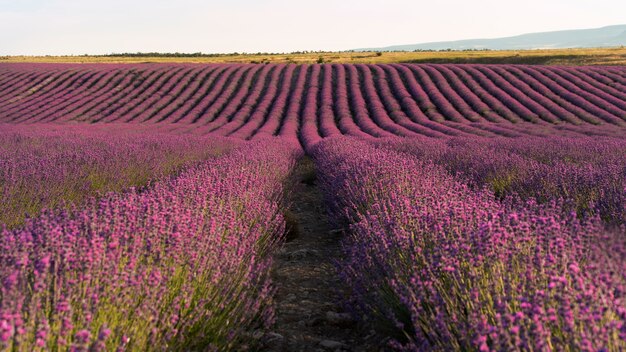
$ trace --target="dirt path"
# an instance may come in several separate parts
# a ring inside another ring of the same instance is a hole
[[[277,289],[276,302],[277,312],[276,325],[273,331],[267,335],[264,351],[380,351],[380,337],[375,335],[373,331],[357,324],[341,307],[342,296],[347,290],[337,276],[334,263],[341,254],[340,243],[342,233],[334,229],[328,221],[321,193],[314,180],[314,170],[312,161],[305,158],[298,167],[296,183],[290,210],[298,228],[292,236],[276,256],[274,271],[274,278]]]

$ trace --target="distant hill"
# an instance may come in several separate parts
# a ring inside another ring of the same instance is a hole
[[[626,45],[626,25],[616,25],[599,28],[591,29],[567,30],[525,34],[516,36],[490,39],[475,39],[452,41],[423,43],[419,44],[400,45],[377,48],[367,48],[355,49],[355,51],[403,51],[426,50],[478,50],[482,49],[497,50],[545,49],[576,48],[599,47],[612,47]]]

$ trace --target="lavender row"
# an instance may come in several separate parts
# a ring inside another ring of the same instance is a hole
[[[37,120],[50,121],[62,121],[68,118],[75,111],[86,104],[86,100],[95,101],[99,98],[106,95],[111,86],[122,80],[122,71],[118,70],[110,70],[103,73],[99,80],[91,82],[86,88],[79,91],[72,91],[71,96],[60,99],[53,104],[40,107],[41,111],[33,114],[37,116]],[[26,117],[25,115],[19,115],[15,117],[18,119]]]
[[[249,92],[264,81],[268,71],[269,67],[253,67],[244,78],[242,78],[241,82],[237,82],[240,86],[233,86],[234,90],[228,94],[224,94],[220,97],[223,101],[222,105],[217,105],[210,108],[210,120],[203,124],[210,130],[213,131],[218,129],[223,125],[228,122],[230,115],[235,114],[245,99]]]
[[[368,108],[370,108],[367,99],[363,96],[361,78],[355,65],[346,65],[347,80],[346,84],[348,88],[350,103],[351,101],[352,116],[356,124],[365,132],[376,137],[389,137],[394,135],[394,134],[384,129],[381,124],[380,116],[370,115]]]
[[[72,82],[73,77],[78,76],[81,69],[77,68],[78,69],[65,70],[56,75],[47,78],[39,84],[29,88],[27,96],[19,96],[20,105],[15,107],[15,109],[29,108],[31,104],[39,102],[43,99],[48,99],[55,94],[59,94],[59,91],[64,92],[64,90],[67,86],[67,84]],[[11,113],[16,110],[10,110]]]
[[[337,117],[337,123],[338,127],[343,134],[358,136],[362,138],[367,138],[371,135],[361,130],[352,117],[352,114],[348,94],[348,87],[341,83],[346,81],[346,70],[344,65],[334,64],[333,68],[335,72],[335,87],[334,92],[335,110]]]
[[[301,122],[300,135],[303,142],[302,144],[306,146],[310,145],[314,145],[319,142],[322,138],[318,129],[317,122],[318,124],[317,111],[318,104],[317,99],[320,87],[319,86],[319,79],[321,70],[319,65],[315,65],[311,67],[309,80],[311,83],[308,87],[304,99],[304,106],[301,113]]]
[[[196,82],[200,81],[206,68],[195,69],[172,79],[166,88],[159,90],[160,94],[154,97],[153,101],[148,100],[134,109],[140,112],[133,116],[125,117],[126,121],[131,122],[136,122],[157,121],[165,118],[163,110],[173,105],[175,101],[180,100],[185,101],[189,98],[184,93]]]
[[[441,140],[425,139],[410,139],[396,140],[382,143],[395,150],[404,152],[433,161],[452,173],[480,187],[489,186],[498,197],[519,196],[524,199],[533,198],[543,203],[559,199],[568,202],[568,206],[582,216],[599,215],[605,222],[615,224],[626,224],[626,140],[613,138],[570,138],[551,135],[548,139],[527,137],[511,139],[504,138],[492,139],[468,138]]]
[[[345,137],[329,139],[318,144],[313,152],[321,184],[335,221],[350,225],[344,244],[344,256],[336,266],[344,281],[350,284],[352,295],[346,302],[355,314],[392,337],[391,347],[406,351],[429,350],[552,350],[617,351],[626,348],[626,287],[623,275],[626,253],[623,235],[605,230],[597,218],[582,221],[553,202],[542,206],[534,202],[501,202],[489,189],[471,188],[425,157],[420,158]]]
[[[392,120],[391,116],[388,114],[380,94],[384,93],[377,91],[374,78],[371,69],[364,65],[357,65],[358,68],[363,79],[363,95],[369,106],[369,113],[373,121],[379,126],[385,130],[399,136],[409,136],[415,134],[403,126],[396,121]],[[389,96],[385,96],[385,100],[392,98]]]
[[[62,348],[79,351],[132,350],[152,350],[157,346],[165,350],[239,350],[250,345],[250,330],[269,327],[273,320],[271,279],[269,273],[271,262],[270,252],[283,235],[284,225],[281,210],[282,184],[301,152],[283,143],[269,139],[242,146],[226,155],[191,168],[176,177],[156,183],[146,191],[111,194],[67,211],[49,212],[27,222],[23,228],[10,231],[4,230],[0,239],[0,345],[2,349],[24,351]]]
[[[280,120],[278,117],[282,115],[285,107],[290,88],[295,66],[290,65],[284,68],[284,72],[280,84],[280,88],[274,85],[270,85],[268,93],[263,102],[254,110],[250,119],[237,131],[233,133],[233,137],[245,138],[247,139],[255,135],[264,136],[273,135],[278,129],[280,125]]]
[[[97,72],[89,71],[82,71],[77,73],[73,77],[51,91],[50,94],[44,95],[39,95],[36,99],[23,101],[12,111],[7,114],[7,116],[15,118],[21,115],[36,115],[41,112],[42,107],[53,108],[62,101],[71,98],[74,90],[92,81],[96,81],[101,79],[101,75],[96,75]]]
[[[295,84],[289,92],[288,102],[284,111],[284,115],[280,117],[280,126],[279,130],[275,131],[274,134],[289,139],[297,139],[300,125],[300,115],[302,103],[304,101],[303,97],[306,91],[307,78],[310,67],[308,66],[301,66],[295,79]]]
[[[180,114],[178,119],[173,120],[174,123],[195,123],[208,108],[212,104],[216,101],[220,93],[229,86],[228,83],[232,82],[233,78],[238,79],[235,75],[236,72],[242,73],[238,66],[231,66],[226,69],[212,82],[194,104],[193,108]]]
[[[323,138],[333,136],[340,135],[341,131],[336,122],[335,103],[333,100],[333,67],[329,65],[323,65],[321,68],[322,71],[321,76],[322,83],[320,89],[320,99],[318,113],[318,123],[321,137]]]
[[[376,73],[377,77],[376,81],[377,85],[377,89],[380,93],[381,101],[393,121],[406,129],[412,134],[417,134],[434,137],[444,135],[435,130],[425,126],[427,119],[421,116],[421,112],[409,95],[406,90],[402,89],[402,84],[396,71],[378,66],[372,66],[371,69]],[[385,84],[385,80],[391,80],[390,84]]]
[[[152,180],[177,172],[183,168],[228,150],[235,143],[222,141],[218,143],[207,137],[167,133],[151,128],[137,126],[132,128],[123,125],[69,126],[44,124],[36,125],[6,125],[0,125],[0,192],[3,200],[0,204],[0,225],[15,226],[21,223],[26,215],[36,217],[43,208],[54,208],[72,203],[77,204],[92,196],[113,191],[121,191],[129,187],[142,187]]]
[[[252,90],[241,107],[237,109],[223,126],[214,128],[222,135],[230,135],[243,127],[248,121],[253,125],[259,124],[251,121],[255,112],[258,116],[265,115],[275,93],[279,78],[285,66],[280,66],[272,67],[268,66],[260,76],[265,79],[259,79],[257,83]]]
[[[141,84],[148,84],[151,82],[150,78],[155,76],[160,72],[154,71],[142,71],[132,74],[124,74],[124,72],[115,75],[107,82],[96,91],[88,91],[78,96],[76,100],[72,100],[65,102],[64,107],[56,110],[52,110],[47,114],[36,118],[37,121],[91,121],[108,112],[106,109],[114,105],[117,101],[116,97],[121,94],[124,97],[129,97],[132,89],[136,89],[140,91]],[[139,86],[135,81],[140,80]],[[22,118],[29,118],[25,116]]]
[[[189,73],[192,70],[179,67],[171,70],[164,70],[162,74],[158,75],[154,81],[147,84],[147,89],[143,90],[139,89],[133,89],[133,85],[129,86],[129,95],[124,97],[121,101],[116,102],[116,106],[109,108],[108,112],[101,114],[101,117],[95,121],[114,122],[121,120],[130,120],[135,116],[144,112],[150,106],[157,103],[160,100],[162,92],[166,92],[171,89],[173,84]]]

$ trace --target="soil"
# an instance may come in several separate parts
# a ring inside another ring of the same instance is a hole
[[[344,231],[334,228],[329,221],[320,190],[316,184],[313,164],[310,159],[306,158],[299,163],[294,176],[296,181],[292,187],[292,201],[289,207],[288,225],[293,226],[287,235],[288,240],[276,255],[273,270],[274,281],[277,290],[275,298],[276,308],[276,323],[274,329],[265,335],[263,351],[383,351],[384,341],[373,330],[354,320],[342,307],[343,296],[349,295],[348,290],[339,278],[336,271],[335,262],[341,255],[341,239]]]

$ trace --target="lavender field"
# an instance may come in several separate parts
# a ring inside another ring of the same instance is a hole
[[[443,64],[328,64],[306,65],[268,64],[4,64],[0,66],[0,348],[9,351],[242,351],[394,350],[403,351],[619,351],[626,350],[626,67],[620,66],[550,66]]]

